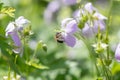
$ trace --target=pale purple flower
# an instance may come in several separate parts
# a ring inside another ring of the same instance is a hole
[[[77,3],[77,0],[62,0],[65,5],[73,5]]]
[[[11,37],[14,43],[14,47],[15,46],[13,50],[15,53],[20,53],[22,50],[22,44],[17,32],[14,32],[10,34]]]
[[[6,33],[6,37],[8,37],[8,35],[11,37],[14,43],[14,47],[13,51],[16,53],[21,53],[23,48],[22,49],[22,44],[20,38],[19,31],[22,31],[24,28],[25,27],[31,22],[29,21],[22,16],[19,16],[21,17],[17,17],[19,18],[14,21],[15,22],[10,22],[7,26],[6,31],[5,29]]]
[[[83,35],[87,37],[91,37],[98,33],[98,28],[99,28],[101,32],[105,30],[105,22],[102,20],[93,20],[93,22],[91,24],[89,21],[85,23],[85,25],[83,29],[82,30]]]
[[[73,5],[77,3],[77,0],[52,0],[48,5],[44,12],[44,16],[45,22],[49,23],[48,24],[52,22],[52,21],[55,16],[54,14],[58,12],[60,9],[61,8],[63,8],[61,7],[68,5],[66,6],[71,5]]]
[[[52,21],[53,17],[53,13],[49,10],[46,9],[44,12],[44,16],[45,22],[47,22],[49,25]]]
[[[93,24],[94,22],[93,29],[94,33],[96,34],[98,32],[98,28],[101,30],[99,31],[104,31],[105,29],[105,22],[102,20],[94,20]]]
[[[66,18],[68,19],[63,20],[61,26],[62,24],[61,28],[62,27],[61,31],[62,29],[62,35],[64,39],[64,41],[68,46],[73,47],[74,47],[74,46],[76,43],[76,39],[74,35],[73,35],[78,29],[77,24],[75,20],[71,20],[71,18]]]
[[[120,43],[119,43],[116,49],[115,53],[115,57],[118,62],[120,62]]]
[[[26,19],[22,16],[18,17],[15,21],[15,25],[17,26],[18,30],[23,30],[23,28],[30,24],[30,21]]]
[[[60,5],[60,1],[56,0],[54,0],[48,4],[47,9],[48,10],[52,12],[53,13],[59,10],[61,3]],[[48,12],[48,14],[49,14],[49,13]]]
[[[96,12],[96,8],[94,7],[93,7],[92,3],[87,3],[84,7],[86,11],[88,11],[91,15],[95,10]]]
[[[61,4],[59,0],[52,0],[54,1],[50,2],[44,12],[44,18],[45,20],[48,24],[52,22],[53,16],[60,8],[61,6]]]
[[[72,18],[67,18],[61,21],[61,27],[64,28],[65,28],[68,22],[74,19]]]
[[[104,31],[105,29],[105,24],[104,20],[108,19],[107,18],[98,12],[95,7],[93,7],[91,3],[87,3],[84,7],[84,8],[79,10],[76,14],[75,16],[76,18],[76,16],[80,18],[78,18],[79,20],[79,24],[81,24],[81,23],[81,19],[85,17],[82,16],[88,16],[87,12],[88,13],[89,13],[92,18],[88,17],[88,20],[86,22],[82,23],[83,25],[84,23],[84,26],[82,30],[83,35],[87,37],[90,37],[94,35],[98,32],[98,28],[101,30],[99,31]]]
[[[85,25],[83,29],[82,30],[82,34],[86,37],[88,38],[94,35],[93,28],[90,27],[88,23],[85,23]]]
[[[11,33],[16,31],[17,30],[15,26],[14,22],[10,22],[7,27],[5,31],[6,31],[6,37]]]
[[[16,27],[14,22],[10,22],[12,23],[9,23],[5,31],[6,31],[6,36],[10,35],[10,36],[12,39],[14,43],[15,48],[12,50],[16,53],[20,53],[21,51],[21,45],[22,47],[21,41],[18,35],[17,31],[17,27]]]
[[[93,15],[93,17],[98,19],[99,20],[106,20],[108,18],[106,17],[101,14],[97,12],[96,11]]]
[[[84,10],[83,9],[79,9],[79,10],[74,11],[73,15],[73,19],[74,17],[77,21],[78,23],[82,18],[84,16],[86,16],[86,14]]]

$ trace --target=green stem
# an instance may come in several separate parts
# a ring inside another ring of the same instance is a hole
[[[41,46],[42,42],[38,42],[38,43],[34,52],[31,60],[35,58],[37,51]],[[40,46],[40,47],[39,48],[39,46]]]
[[[28,54],[27,50],[26,46],[27,48],[27,43],[26,38],[27,37],[23,36],[23,41],[24,49],[25,57],[25,61],[29,61],[28,58]],[[26,67],[26,78],[28,78],[29,73],[29,69],[28,65],[24,66]]]
[[[89,51],[89,55],[90,55],[92,60],[94,63],[95,67],[97,71],[97,76],[100,76],[100,72],[96,63],[96,59],[92,51],[90,46],[88,44],[87,47]]]
[[[8,77],[8,80],[12,80],[10,78],[11,75],[10,74],[11,70],[9,65]]]
[[[26,49],[27,43],[26,45],[27,42],[25,37],[24,36],[23,42],[24,46],[24,50],[26,61],[28,61],[28,57],[27,48]]]
[[[112,20],[111,13],[113,4],[113,0],[110,1],[110,6],[109,10],[107,23],[106,32],[106,43],[109,45],[109,34],[108,36],[109,32],[109,28],[111,24],[111,18]],[[109,61],[109,46],[107,48],[107,58]]]
[[[16,66],[16,60],[17,62],[18,55],[17,56],[16,54],[14,63]],[[14,76],[15,80],[17,77],[16,76],[16,72],[14,70]]]
[[[101,55],[99,55],[100,61],[101,59],[102,67],[103,71],[106,78],[106,80],[110,80],[108,72],[103,60]]]

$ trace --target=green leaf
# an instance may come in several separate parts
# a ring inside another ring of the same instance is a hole
[[[113,0],[112,12],[113,13],[111,14],[118,15],[120,14],[120,1],[119,0],[115,0],[114,2]]]
[[[1,13],[9,15],[10,17],[14,17],[14,15],[15,9],[11,7],[4,7],[3,9],[2,7]]]
[[[0,11],[2,9],[3,5],[3,3],[0,3]]]
[[[35,63],[31,63],[31,67],[32,66],[39,69],[48,69],[48,67],[44,66],[45,65]]]
[[[118,72],[120,72],[120,64],[118,62],[114,62],[113,66],[111,70],[113,75],[114,75]]]
[[[35,68],[40,69],[48,69],[48,67],[43,65],[40,63],[39,63],[38,59],[33,59],[28,62],[26,62],[26,64]]]

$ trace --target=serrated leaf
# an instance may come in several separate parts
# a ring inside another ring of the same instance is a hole
[[[2,7],[1,13],[3,13],[9,15],[10,17],[14,17],[14,15],[15,9],[11,7],[4,7],[3,9]]]

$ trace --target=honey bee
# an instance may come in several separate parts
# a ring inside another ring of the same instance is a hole
[[[57,32],[55,36],[57,42],[59,43],[63,43],[64,41],[64,40],[63,36],[61,32]]]

